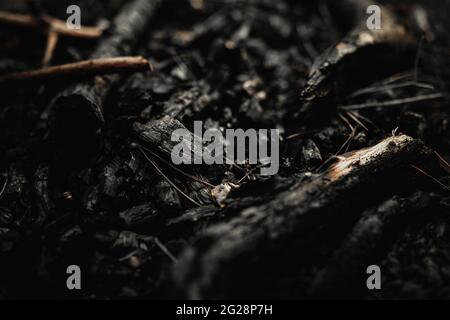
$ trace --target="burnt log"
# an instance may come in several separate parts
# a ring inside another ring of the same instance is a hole
[[[190,298],[213,298],[257,296],[259,283],[280,269],[280,263],[285,268],[294,260],[301,259],[302,251],[306,251],[308,244],[305,239],[312,237],[320,231],[331,227],[330,235],[334,229],[346,230],[346,225],[352,225],[362,209],[381,195],[385,195],[396,188],[396,184],[388,181],[403,181],[410,176],[409,164],[427,161],[431,153],[420,141],[403,135],[390,137],[371,147],[348,153],[342,156],[325,172],[320,174],[307,183],[302,183],[291,189],[278,195],[277,198],[265,204],[243,210],[239,216],[226,223],[213,225],[204,232],[186,252],[175,270],[175,276],[184,295]],[[242,289],[247,288],[248,292]]]

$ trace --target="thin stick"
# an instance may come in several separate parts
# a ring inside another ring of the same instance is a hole
[[[166,246],[161,243],[158,238],[154,237],[152,237],[153,242],[174,262],[176,262],[178,261],[172,253],[168,250]]]
[[[421,83],[414,81],[405,81],[407,82],[396,84],[392,84],[377,86],[368,87],[354,92],[354,93],[349,96],[353,98],[360,96],[364,94],[374,93],[403,88],[408,87],[412,87],[410,86],[426,89],[433,90],[436,88],[435,87],[429,84],[425,83]]]
[[[362,127],[367,131],[369,131],[369,130],[355,115],[350,111],[351,112],[347,112],[347,115],[352,119],[358,124]]]
[[[341,110],[348,111],[364,109],[368,108],[383,107],[395,106],[400,105],[407,104],[424,101],[440,99],[444,97],[441,93],[434,94],[424,95],[402,99],[398,99],[390,101],[376,102],[372,102],[361,104],[350,105],[344,106],[339,106],[338,109]]]
[[[349,127],[351,131],[354,131],[354,128],[346,117],[340,113],[338,113],[338,115]]]
[[[382,84],[386,85],[397,82],[401,80],[412,79],[414,79],[414,73],[410,71],[409,72],[399,73],[392,76],[382,81]]]
[[[8,183],[8,176],[6,176],[5,182],[0,192],[0,197],[2,196],[5,190]]]
[[[42,15],[38,17],[31,15],[20,14],[0,11],[0,23],[8,24],[26,28],[38,30],[47,33],[46,29],[42,27],[42,21],[46,24],[48,28],[60,35],[71,37],[94,39],[101,37],[103,33],[103,29],[96,27],[90,27],[82,26],[81,29],[74,29],[68,28],[65,21],[46,15]]]
[[[117,73],[131,71],[137,71],[152,70],[153,68],[149,61],[142,57],[116,57],[114,58],[108,58],[89,60],[55,66],[44,68],[37,70],[11,74],[3,76],[0,76],[0,84],[15,82],[36,81],[45,81],[58,79],[67,77],[95,75]]]
[[[305,136],[311,134],[315,133],[319,130],[309,130],[311,131],[300,132],[292,134],[286,137],[285,136],[285,140],[289,140]]]
[[[261,167],[262,166],[258,166],[252,169],[243,176],[237,183],[237,185],[239,185],[249,176],[257,169]]]
[[[339,159],[339,157],[335,155],[332,155],[325,160],[324,160],[322,164],[320,165],[315,169],[314,168],[314,172],[318,173],[319,172],[326,166],[334,161]]]
[[[139,147],[139,149],[144,156],[155,169],[167,182],[181,194],[187,199],[198,206],[201,207],[201,204],[196,201],[190,197],[185,193],[168,178],[161,170],[156,164],[155,162],[148,157],[145,153],[142,148]]]
[[[356,117],[359,119],[361,119],[365,121],[369,124],[378,129],[377,125],[371,120],[368,118],[360,114],[359,112],[355,111],[348,111],[351,113]]]
[[[138,250],[140,249],[136,249],[122,257],[122,258],[119,259],[119,261],[124,261],[131,258],[133,256],[140,251]]]
[[[354,138],[357,131],[357,126],[351,133],[344,143],[336,153],[334,156],[338,156],[340,153],[348,143],[350,143],[353,139]]]
[[[450,167],[450,165],[444,157],[440,155],[437,151],[434,151],[435,154],[441,162],[443,162],[449,169]]]
[[[50,31],[48,34],[46,47],[44,55],[42,62],[42,66],[45,67],[49,64],[52,58],[57,44],[59,39],[59,34],[53,31]]]
[[[411,166],[412,167],[424,175],[431,179],[438,184],[443,188],[448,191],[450,191],[450,188],[445,185],[437,179],[432,176],[428,173],[414,165],[410,164]]]

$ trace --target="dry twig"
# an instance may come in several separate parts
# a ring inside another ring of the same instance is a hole
[[[38,70],[28,71],[1,76],[0,77],[0,84],[9,84],[19,82],[45,81],[58,79],[68,77],[86,76],[117,73],[131,71],[137,71],[152,70],[152,66],[147,59],[140,57],[117,57],[115,58],[108,58],[89,60],[55,66],[43,68]]]
[[[49,30],[58,34],[58,35],[72,37],[90,39],[97,39],[102,35],[103,29],[96,27],[90,27],[82,26],[81,29],[74,29],[68,28],[65,21],[46,15],[38,17],[31,15],[20,14],[0,11],[0,23],[8,24],[40,31],[47,34]],[[42,27],[42,22],[45,22],[44,27]]]
[[[29,1],[29,5],[34,13],[34,15],[29,15],[13,13],[2,11],[0,11],[0,23],[7,24],[40,31],[47,36],[47,43],[42,63],[43,67],[49,64],[51,60],[60,36],[88,39],[98,39],[103,33],[103,29],[96,27],[89,27],[83,26],[79,29],[73,29],[68,27],[65,21],[52,17],[41,12],[40,8],[35,7],[33,1]]]
[[[48,66],[52,58],[57,44],[59,40],[59,37],[57,33],[51,30],[48,34],[46,47],[43,59],[42,60],[42,66]]]

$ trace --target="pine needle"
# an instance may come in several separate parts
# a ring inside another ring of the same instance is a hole
[[[145,150],[150,153],[155,157],[169,166],[173,169],[186,177],[203,184],[212,188],[216,187],[215,186],[208,182],[189,174],[176,167],[158,155],[149,149],[143,146],[139,145],[139,146]]]
[[[448,191],[450,191],[450,188],[442,183],[442,182],[435,178],[425,171],[414,165],[410,164],[411,166],[412,167],[421,173],[435,182],[443,188]]]
[[[415,87],[424,89],[433,90],[435,89],[435,87],[431,85],[414,81],[405,81],[407,82],[396,84],[391,84],[378,86],[374,86],[358,90],[349,96],[353,98],[366,94],[381,92],[403,88],[408,87]]]
[[[369,129],[352,113],[354,112],[347,112],[347,115],[363,128],[367,131],[369,131]]]
[[[350,111],[370,108],[395,106],[425,101],[441,99],[445,97],[439,93],[434,93],[436,94],[423,95],[401,99],[397,99],[389,101],[374,102],[370,102],[362,104],[358,104],[343,106],[338,106],[338,110]]]
[[[152,237],[152,241],[170,258],[173,262],[177,262],[177,260],[173,254],[168,250],[166,246],[161,243],[158,238],[154,237]]]
[[[5,190],[8,183],[8,175],[7,177],[6,175],[4,184],[1,190],[0,191],[0,197],[2,196]]]
[[[196,205],[200,207],[202,205],[190,197],[177,186],[166,176],[153,160],[151,160],[143,150],[140,146],[139,149],[144,156],[148,161],[163,178],[174,188],[182,195],[187,199]]]
[[[438,158],[446,167],[450,169],[450,165],[444,157],[440,155],[437,151],[434,151],[435,154]]]
[[[349,145],[351,141],[352,141],[356,134],[357,130],[357,128],[354,128],[354,129],[351,133],[348,138],[336,153],[335,156],[338,156],[348,143]],[[348,151],[348,148],[347,149]]]
[[[350,122],[345,116],[340,113],[337,115],[345,122],[352,132],[354,131],[354,127],[352,126]]]

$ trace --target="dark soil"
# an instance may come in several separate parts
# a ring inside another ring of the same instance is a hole
[[[86,299],[129,298],[165,299],[180,298],[304,298],[417,299],[450,298],[450,166],[450,130],[449,1],[383,1],[384,9],[393,11],[414,41],[405,45],[405,37],[361,49],[326,72],[326,82],[307,100],[303,93],[317,64],[330,59],[328,48],[346,38],[362,19],[351,8],[366,1],[329,1],[261,0],[229,1],[173,0],[160,3],[142,31],[116,50],[150,59],[155,71],[106,76],[107,90],[101,91],[101,109],[70,96],[63,104],[57,99],[75,88],[92,89],[95,79],[75,79],[0,87],[0,298],[82,298]],[[194,120],[202,120],[205,128],[280,128],[280,171],[272,177],[259,176],[252,165],[186,165],[173,168],[165,142],[170,141],[170,132],[181,126],[193,131]],[[386,156],[350,174],[341,185],[320,184],[302,203],[292,206],[292,195],[314,184],[341,155],[375,145],[387,137],[403,134],[414,138],[413,146],[405,152],[389,151]],[[46,46],[44,34],[0,23],[0,75],[38,68]],[[41,0],[40,5],[46,13],[66,20],[66,6],[76,3],[81,7],[84,26],[113,20],[130,1],[71,1]],[[60,39],[51,65],[55,65],[92,58],[99,44],[110,36],[108,29],[100,40]],[[348,111],[341,107],[439,94],[442,98]],[[382,270],[382,290],[366,290],[366,267],[376,263]],[[82,271],[82,291],[66,290],[67,266],[78,265]],[[24,1],[1,0],[0,11],[30,13]],[[235,186],[218,204],[211,186]],[[254,215],[266,220],[254,224]],[[234,232],[245,229],[246,234],[235,236]],[[156,121],[159,130],[148,129]]]

